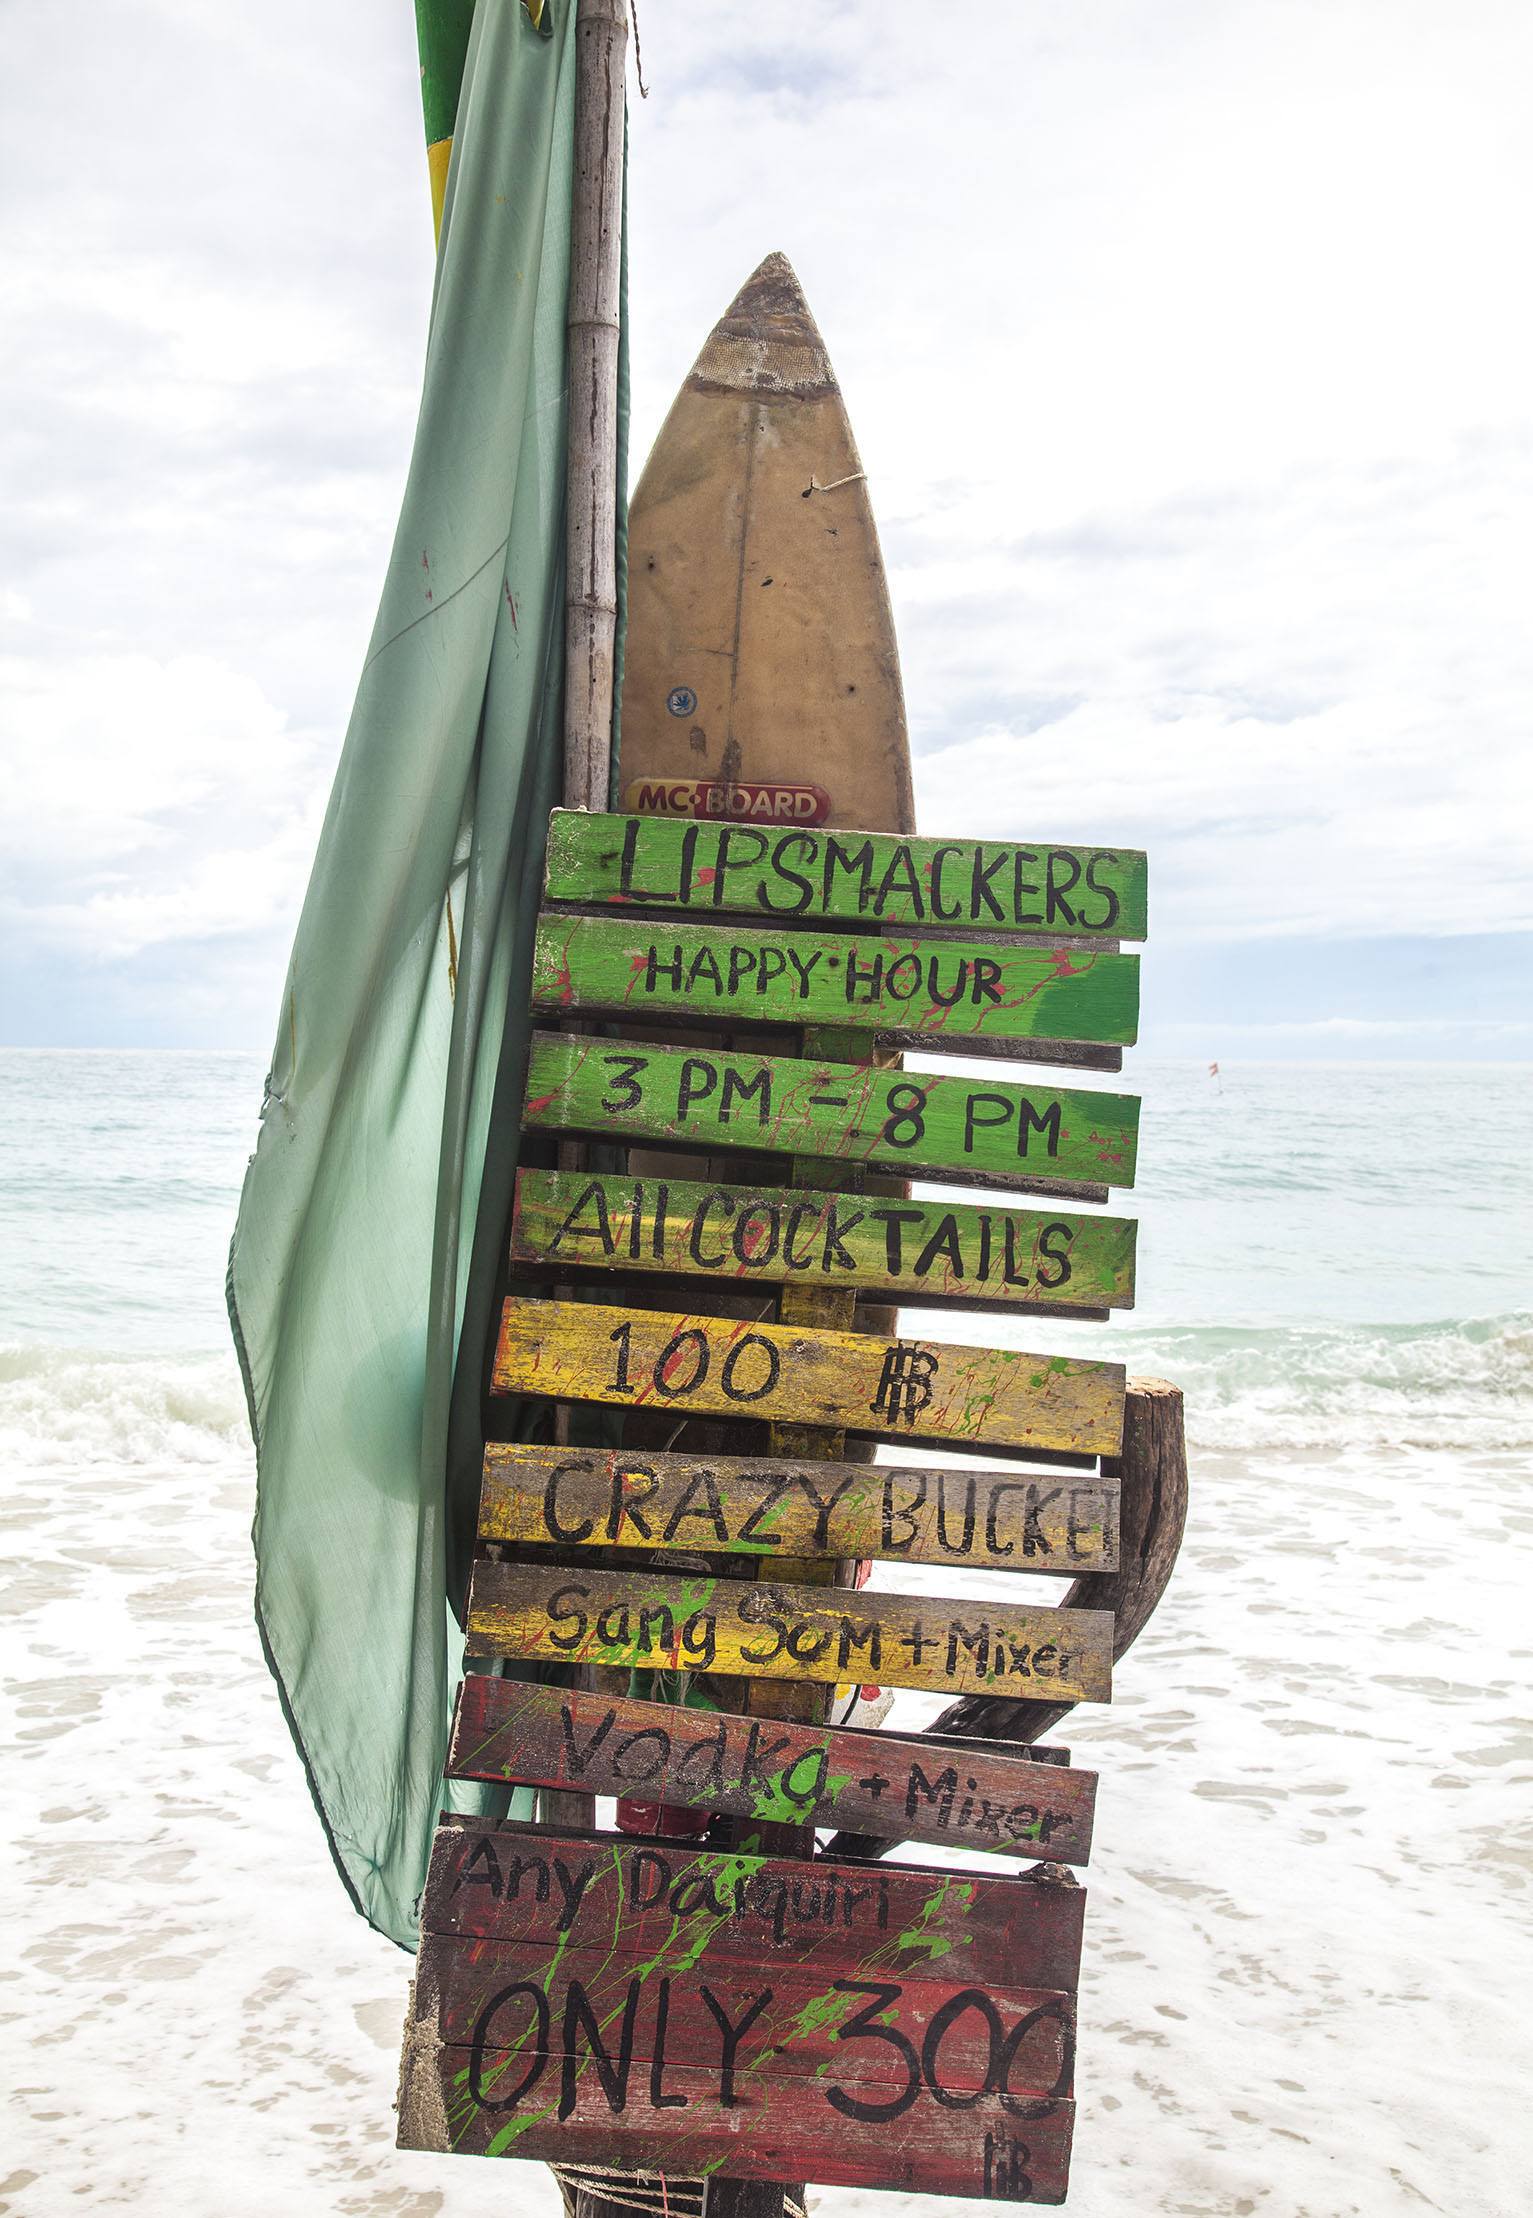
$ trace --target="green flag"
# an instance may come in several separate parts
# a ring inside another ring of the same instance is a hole
[[[451,1605],[477,1494],[479,1395],[515,1154],[527,1029],[527,974],[546,823],[561,760],[567,274],[574,156],[575,0],[550,0],[540,35],[519,0],[479,0],[466,59],[443,216],[421,414],[396,542],[294,945],[262,1118],[231,1249],[228,1295],[257,1452],[257,1616],[336,1861],[358,1907],[377,1928],[412,1946],[462,1644]]]

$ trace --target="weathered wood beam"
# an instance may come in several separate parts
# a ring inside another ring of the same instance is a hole
[[[1115,1665],[1144,1630],[1164,1593],[1180,1548],[1187,1510],[1188,1480],[1182,1391],[1164,1380],[1133,1379],[1126,1389],[1124,1447],[1119,1457],[1103,1459],[1103,1470],[1120,1481],[1120,1561],[1117,1573],[1078,1582],[1065,1590],[1062,1607],[1086,1601],[1114,1611],[1113,1659]],[[949,1737],[973,1737],[1006,1745],[1028,1745],[1055,1727],[1075,1704],[1022,1701],[980,1695],[962,1698],[940,1714],[930,1731]],[[894,1843],[861,1833],[836,1835],[825,1853],[875,1858],[887,1854]]]

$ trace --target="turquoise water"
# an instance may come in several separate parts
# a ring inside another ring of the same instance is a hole
[[[1111,1354],[1185,1385],[1194,1435],[1227,1445],[1361,1441],[1514,1445],[1533,1439],[1533,1107],[1527,1066],[1233,1065],[1214,1081],[1202,1065],[1130,1059],[1124,1082],[1144,1095],[1141,1186],[1117,1205],[1141,1217],[1139,1309],[1105,1329],[1018,1324],[1006,1336]],[[7,1366],[52,1368],[49,1351],[179,1361],[227,1352],[222,1293],[226,1249],[261,1096],[262,1059],[242,1054],[14,1050],[0,1055],[0,1330]],[[952,1317],[928,1322],[938,1336],[961,1337]]]

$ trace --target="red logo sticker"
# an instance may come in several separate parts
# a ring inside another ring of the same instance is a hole
[[[830,796],[822,789],[812,784],[713,781],[692,779],[635,779],[624,788],[624,808],[628,813],[700,818],[741,823],[797,825],[823,823],[830,812]]]

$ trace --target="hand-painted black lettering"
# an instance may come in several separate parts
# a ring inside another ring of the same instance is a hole
[[[563,1747],[563,1771],[566,1778],[577,1779],[583,1776],[592,1760],[608,1738],[614,1726],[616,1711],[611,1710],[598,1722],[582,1745],[576,1735],[572,1710],[568,1705],[561,1705],[561,1728]]]
[[[729,1399],[738,1402],[756,1401],[771,1393],[778,1384],[781,1362],[777,1348],[761,1334],[747,1332],[730,1345],[721,1367],[719,1384],[722,1391]],[[757,1360],[754,1351],[759,1351],[765,1368],[755,1383],[742,1383],[741,1369],[750,1354],[753,1369]]]
[[[1000,964],[992,959],[981,957],[973,961],[972,1002],[977,1007],[983,1002],[998,1006],[1003,1000],[1001,989],[1002,970]]]
[[[548,1638],[553,1646],[571,1652],[580,1646],[585,1637],[589,1619],[587,1611],[579,1606],[582,1601],[589,1600],[591,1590],[573,1584],[559,1587],[549,1598],[545,1608],[550,1627]],[[554,1631],[556,1626],[574,1626],[572,1631]]]
[[[1120,860],[1115,853],[1097,853],[1088,858],[1085,870],[1085,885],[1103,898],[1102,914],[1089,917],[1082,911],[1082,923],[1091,930],[1107,932],[1117,923],[1121,910],[1120,900],[1114,887],[1098,875],[1110,870]]]
[[[536,2082],[548,2060],[550,2014],[548,2001],[540,1986],[531,1981],[517,1981],[495,1992],[476,2018],[471,2036],[469,2066],[469,2091],[473,2101],[486,2110],[509,2110]],[[522,2077],[508,2093],[498,2072],[488,2088],[483,2077],[486,2048],[517,2049],[527,2038],[501,2019],[501,2013],[523,1998],[532,2003],[534,2031],[530,2044],[530,2060]]]
[[[703,1254],[702,1241],[709,1211],[716,1207],[725,1218],[733,1214],[734,1205],[727,1192],[716,1188],[704,1196],[694,1210],[688,1241],[688,1251],[693,1262],[700,1269],[710,1270],[722,1268],[726,1260],[726,1249],[721,1245],[717,1253]]]
[[[1045,927],[1052,929],[1058,920],[1068,928],[1074,928],[1080,921],[1078,913],[1066,897],[1079,881],[1081,870],[1079,859],[1067,850],[1052,850],[1046,857],[1045,912]]]
[[[1043,923],[1043,914],[1038,908],[1024,905],[1037,901],[1041,889],[1038,883],[1026,877],[1027,870],[1038,861],[1037,852],[1017,848],[1012,856],[1012,900],[1013,922],[1019,926]]]
[[[687,2106],[687,2096],[682,2093],[666,2093],[663,2087],[671,1985],[669,1977],[662,1976],[659,1980],[649,2082],[649,2107],[654,2110],[677,2109]]]
[[[653,1533],[640,1508],[660,1490],[659,1476],[652,1469],[640,1463],[614,1463],[611,1474],[611,1490],[606,1524],[607,1540],[617,1542],[625,1522],[631,1525],[641,1540],[649,1541]]]
[[[1037,1244],[1038,1265],[1037,1282],[1040,1287],[1055,1288],[1068,1282],[1072,1274],[1069,1250],[1075,1236],[1075,1229],[1068,1222],[1058,1221],[1046,1224],[1040,1232]],[[1044,1268],[1045,1262],[1053,1267],[1051,1271]]]
[[[949,844],[936,847],[933,851],[929,869],[929,905],[933,920],[948,922],[959,921],[963,915],[961,902],[945,906],[942,894],[942,876],[945,863],[949,858],[961,856],[965,851],[962,847]]]
[[[891,1085],[885,1097],[886,1116],[879,1135],[879,1145],[901,1150],[916,1146],[925,1136],[925,1113],[929,1097],[927,1088],[908,1082]]]
[[[784,1484],[796,1484],[816,1512],[816,1524],[811,1546],[816,1554],[824,1554],[828,1548],[830,1519],[838,1503],[856,1484],[861,1474],[855,1470],[846,1473],[828,1495],[818,1488],[811,1473],[801,1470],[793,1473]]]
[[[552,1860],[553,1873],[559,1884],[562,1900],[558,1917],[558,1931],[567,1932],[575,1923],[582,1897],[595,1876],[596,1868],[590,1861],[572,1866],[556,1855]]]
[[[973,1154],[976,1131],[1006,1126],[1011,1120],[1014,1112],[1010,1097],[998,1093],[984,1092],[971,1092],[966,1097],[963,1149],[966,1155]],[[984,1115],[983,1110],[992,1112]]]
[[[911,1546],[918,1533],[918,1513],[925,1505],[928,1482],[925,1473],[902,1474],[889,1470],[883,1477],[881,1512],[881,1540],[885,1555],[901,1552]],[[894,1489],[904,1476],[913,1481],[913,1491],[905,1501],[896,1502]],[[896,1534],[895,1519],[903,1521],[904,1530]]]
[[[759,830],[747,827],[726,827],[719,831],[713,887],[713,907],[722,908],[728,899],[728,879],[731,872],[751,869],[762,860],[768,849],[768,837]],[[736,852],[743,847],[745,852]]]
[[[700,1983],[699,1992],[718,2025],[722,2040],[720,2067],[719,2100],[721,2107],[728,2109],[737,2106],[734,2077],[739,2043],[749,2028],[770,2004],[774,1990],[768,1988],[753,1997],[738,2021],[732,2021],[724,2007],[706,1983]]]
[[[707,1099],[716,1089],[718,1075],[716,1067],[710,1060],[700,1056],[688,1056],[681,1064],[678,1078],[677,1099],[677,1122],[682,1125],[687,1124],[689,1110],[694,1102]]]
[[[770,899],[769,882],[763,878],[757,889],[758,906],[771,913],[785,915],[800,915],[808,906],[813,894],[813,883],[802,871],[789,867],[786,857],[796,851],[807,866],[812,867],[818,854],[818,841],[813,835],[797,830],[781,837],[772,849],[771,866],[775,876],[786,884],[798,889],[796,896],[787,902],[777,902]]]
[[[594,1518],[588,1518],[579,1524],[564,1524],[560,1519],[557,1500],[560,1481],[571,1473],[588,1474],[595,1468],[590,1457],[566,1459],[551,1469],[543,1492],[542,1517],[545,1530],[556,1540],[575,1545],[586,1540],[594,1530]]]
[[[868,1214],[872,1220],[884,1226],[886,1267],[889,1276],[898,1277],[903,1271],[903,1227],[908,1226],[919,1226],[925,1223],[926,1213],[922,1208],[889,1208],[872,1209]]]
[[[869,1995],[874,1999],[845,2025],[834,2029],[838,2042],[859,2040],[879,2042],[893,2049],[905,2067],[905,2085],[886,2101],[872,2101],[853,2095],[840,2085],[826,2088],[826,2101],[842,2115],[870,2122],[886,2122],[903,2114],[915,2102],[921,2083],[920,2061],[907,2036],[878,2019],[902,2000],[903,1988],[895,1983],[836,1980],[833,1985],[838,1993]]]
[[[639,1074],[647,1069],[649,1058],[621,1054],[603,1055],[602,1062],[613,1075],[602,1098],[602,1109],[611,1116],[637,1108],[643,1099],[643,1090],[638,1081]]]
[[[699,1328],[683,1328],[673,1335],[655,1362],[652,1377],[655,1390],[668,1399],[694,1391],[705,1382],[710,1365],[711,1355],[706,1333]],[[677,1369],[685,1363],[684,1351],[691,1348],[691,1371],[683,1380],[676,1375]]]
[[[740,1531],[740,1541],[762,1550],[782,1546],[781,1536],[764,1530],[762,1521],[794,1483],[793,1474],[770,1476],[764,1474],[748,1473],[742,1475],[745,1483],[770,1488],[766,1498],[753,1510]]]
[[[747,1080],[731,1067],[725,1069],[718,1113],[720,1123],[726,1124],[731,1121],[737,1104],[743,1111],[745,1103],[755,1102],[757,1126],[766,1127],[771,1113],[771,1064],[763,1061],[754,1078]]]
[[[618,1352],[614,1376],[608,1383],[608,1391],[626,1393],[634,1392],[629,1376],[629,1363],[632,1329],[631,1323],[624,1323],[609,1334],[609,1340],[616,1344]]]
[[[778,1613],[784,1606],[784,1591],[779,1587],[757,1584],[743,1586],[736,1603],[736,1614],[743,1623],[764,1627],[771,1635],[770,1641],[742,1643],[740,1651],[742,1660],[754,1664],[767,1664],[783,1652],[788,1636],[788,1619]]]
[[[727,1547],[730,1537],[721,1499],[713,1473],[706,1468],[692,1475],[664,1527],[663,1546],[672,1544],[682,1524],[689,1519],[707,1521],[718,1546]]]
[[[563,2066],[558,2116],[562,2122],[574,2113],[581,2070],[578,2045],[583,2031],[589,2046],[590,2058],[611,2111],[618,2116],[626,2110],[628,2085],[633,2058],[635,2026],[642,1982],[636,1975],[629,1983],[614,2054],[603,2041],[603,2022],[581,1982],[571,1977],[567,1988],[562,2026]],[[611,2010],[605,2012],[605,2023],[610,2024]]]
[[[931,2017],[923,2039],[921,2054],[923,2075],[934,2098],[943,2107],[957,2109],[973,2108],[989,2091],[1005,2038],[1001,2017],[992,1999],[981,1990],[970,1988],[949,1997]],[[976,2012],[984,2021],[989,2037],[986,2072],[980,2088],[959,2093],[946,2088],[941,2077],[941,2044],[952,2026],[968,2011]]]
[[[1042,2024],[1058,2023],[1061,2033],[1061,2057],[1057,2075],[1045,2094],[1054,2099],[1067,2094],[1073,2077],[1075,2048],[1073,2018],[1068,2002],[1062,1999],[1037,2006],[1024,2016],[994,2052],[987,2078],[987,2089],[999,2094],[1005,2109],[1028,2117],[1038,2116],[1037,2096],[1016,2098],[1011,2092],[1009,2082],[1014,2063],[1029,2034]]]

